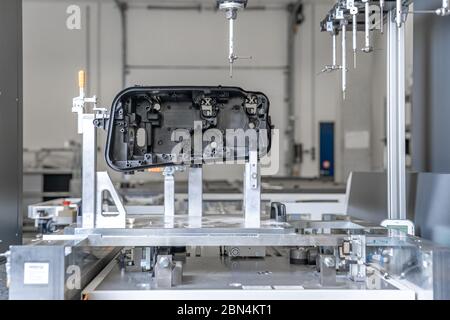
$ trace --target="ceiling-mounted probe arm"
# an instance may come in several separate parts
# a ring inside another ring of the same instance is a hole
[[[408,6],[413,0],[337,0],[320,24],[322,31],[331,32],[333,39],[333,64],[324,68],[321,72],[329,72],[340,69],[342,73],[342,90],[343,98],[345,99],[347,88],[347,46],[346,42],[347,38],[346,34],[351,24],[352,38],[353,64],[355,69],[358,49],[357,31],[364,32],[364,44],[360,51],[367,53],[373,52],[373,45],[371,42],[371,33],[375,30],[378,23],[373,23],[374,13],[377,20],[379,17],[379,28],[381,33],[385,32],[383,25],[387,12],[395,12],[395,21],[398,26],[402,28],[406,17]],[[342,59],[340,67],[336,65],[336,35],[341,33],[341,45],[342,51],[341,55]],[[445,0],[447,4],[450,0]]]
[[[354,68],[356,68],[357,54],[357,31],[358,26],[357,25],[357,16],[359,11],[358,7],[355,6],[355,1],[353,0],[348,0],[347,3],[347,8],[352,16],[352,42],[353,58],[353,62]]]
[[[234,46],[234,23],[237,17],[238,10],[246,8],[247,4],[247,0],[217,0],[217,5],[219,9],[225,11],[225,16],[229,23],[229,47],[228,60],[230,67],[230,77],[234,76],[233,75],[233,66],[234,62],[238,59],[251,59],[251,56],[247,57],[243,57],[239,56],[235,53]]]

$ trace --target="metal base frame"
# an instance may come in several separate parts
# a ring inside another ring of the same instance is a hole
[[[398,286],[392,281],[384,279],[381,274],[374,274],[375,281],[359,283],[349,280],[346,275],[338,275],[334,284],[328,286],[320,284],[320,278],[314,266],[303,266],[291,265],[287,256],[267,256],[263,259],[232,259],[225,257],[195,257],[187,258],[184,264],[183,277],[190,280],[169,289],[158,289],[154,279],[152,279],[149,273],[122,271],[116,261],[112,261],[84,290],[82,294],[84,298],[89,300],[104,299],[126,299],[159,300],[176,299],[189,300],[196,299],[219,300],[244,300],[248,299],[255,300],[278,299],[282,300],[299,299],[317,300],[326,299],[362,300],[367,299],[415,300],[415,294],[413,290]]]

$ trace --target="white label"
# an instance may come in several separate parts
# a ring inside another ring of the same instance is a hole
[[[370,146],[370,135],[368,131],[350,131],[345,133],[345,149],[368,149]]]
[[[28,262],[24,264],[24,284],[28,285],[32,285],[43,284],[47,285],[49,281],[49,263],[28,263]]]

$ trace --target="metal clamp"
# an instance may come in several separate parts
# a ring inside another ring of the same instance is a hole
[[[356,282],[362,282],[366,280],[366,240],[364,236],[351,236],[350,243],[351,248],[350,253],[350,258],[349,273],[350,279]]]

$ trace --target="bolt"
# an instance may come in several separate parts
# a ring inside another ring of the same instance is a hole
[[[170,261],[168,257],[161,257],[159,261],[159,266],[163,268],[165,268],[169,267],[170,263]]]
[[[228,9],[226,12],[225,17],[226,15],[226,19],[234,19],[232,20],[236,19],[237,15],[237,10],[235,9]]]
[[[326,267],[330,268],[335,266],[335,264],[334,259],[330,257],[326,257],[324,260],[324,263]]]

